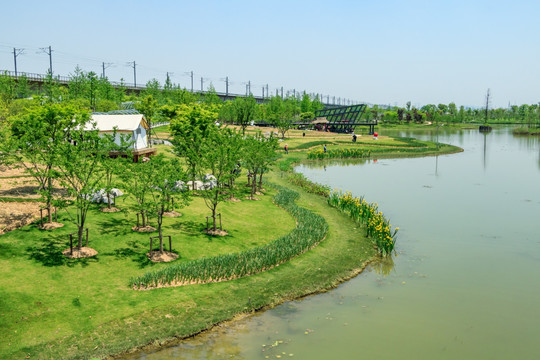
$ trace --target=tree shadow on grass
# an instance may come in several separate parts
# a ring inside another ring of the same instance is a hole
[[[134,262],[138,264],[139,268],[144,268],[148,266],[152,266],[155,264],[149,260],[146,254],[149,250],[143,243],[142,241],[131,240],[127,242],[127,247],[119,248],[107,253],[103,253],[103,255],[112,256],[119,260],[130,259]],[[149,246],[149,239],[148,244]]]
[[[26,248],[26,252],[30,259],[42,264],[44,266],[51,267],[60,266],[64,266],[72,267],[78,265],[85,267],[93,263],[99,262],[98,256],[94,256],[90,258],[81,258],[77,259],[73,258],[68,258],[62,254],[62,251],[66,249],[69,245],[66,240],[67,235],[53,235],[53,236],[37,239],[34,245]]]
[[[102,218],[97,224],[100,230],[99,231],[104,234],[110,235],[123,236],[128,234],[132,232],[131,228],[135,225],[130,221],[125,218],[117,219],[119,218]]]
[[[178,230],[185,234],[189,236],[193,236],[200,235],[205,228],[204,224],[200,223],[201,222],[189,221],[183,221],[181,222],[177,222],[171,225],[170,227],[175,230]]]

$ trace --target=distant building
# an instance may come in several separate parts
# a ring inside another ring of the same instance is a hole
[[[112,135],[116,128],[115,144],[121,145],[121,137],[124,136],[127,141],[132,142],[131,147],[134,157],[134,161],[137,161],[142,155],[147,157],[156,153],[156,149],[148,147],[147,131],[149,131],[148,123],[143,114],[92,114],[90,123],[86,126],[89,131],[93,127],[92,123],[95,123],[95,127],[101,135],[107,133]],[[114,157],[122,154],[110,154]]]

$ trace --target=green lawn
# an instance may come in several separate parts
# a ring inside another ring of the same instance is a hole
[[[64,211],[58,218],[67,226],[51,231],[41,231],[33,224],[0,236],[0,324],[4,340],[0,342],[0,358],[86,359],[116,354],[148,344],[156,344],[178,337],[186,337],[240,314],[330,288],[355,275],[376,253],[364,230],[339,211],[329,207],[323,197],[308,193],[288,183],[279,166],[267,177],[270,182],[294,189],[301,194],[297,204],[324,216],[329,226],[327,237],[316,247],[284,264],[258,274],[226,282],[163,288],[145,291],[135,291],[127,285],[130,278],[167,265],[150,263],[146,257],[150,235],[133,232],[130,228],[136,224],[135,214],[99,212],[97,205],[89,215],[90,246],[99,252],[97,257],[86,259],[66,259],[60,252],[68,246],[68,234],[76,230]],[[231,202],[220,205],[224,229],[230,233],[225,237],[211,237],[202,233],[209,211],[200,197],[196,197],[190,206],[181,210],[182,218],[164,218],[164,235],[173,235],[173,249],[179,253],[181,262],[238,251],[270,242],[290,232],[296,225],[294,219],[285,211],[272,203],[271,196],[276,192],[267,186],[268,193],[258,201]],[[291,152],[280,160],[282,164],[306,160],[306,151],[293,151],[320,147],[321,140],[333,148],[356,146],[369,148],[377,156],[426,155],[459,151],[459,148],[443,146],[437,149],[435,144],[381,137],[378,141],[362,135],[354,145],[349,136],[311,132],[303,138],[302,131],[291,131],[287,139]],[[119,198],[117,207],[127,208],[127,200]]]
[[[146,292],[134,291],[128,288],[128,277],[141,274],[151,269],[167,266],[167,264],[154,264],[148,261],[145,254],[148,250],[150,234],[137,233],[130,230],[136,223],[136,215],[121,213],[101,213],[96,207],[89,215],[90,246],[99,252],[98,256],[87,259],[67,259],[60,252],[69,246],[68,234],[76,231],[76,227],[71,223],[65,213],[60,213],[59,220],[67,225],[53,231],[41,231],[34,224],[0,236],[0,272],[5,275],[0,278],[0,325],[4,337],[0,345],[0,359],[15,350],[53,340],[66,335],[92,330],[98,325],[170,302],[178,302],[173,292]],[[179,261],[188,261],[201,257],[240,251],[269,242],[293,229],[295,225],[294,218],[271,202],[272,190],[259,201],[226,202],[220,207],[224,229],[230,233],[225,237],[213,237],[203,234],[209,212],[201,197],[196,197],[190,206],[181,210],[183,217],[164,219],[164,235],[173,235],[173,249],[179,253]],[[126,206],[119,197],[118,207]]]

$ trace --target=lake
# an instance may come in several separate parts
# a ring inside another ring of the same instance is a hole
[[[509,127],[482,134],[475,130],[441,130],[438,140],[465,148],[463,153],[434,157],[402,159],[383,159],[355,162],[319,162],[300,165],[297,169],[311,179],[365,198],[368,202],[376,202],[394,226],[400,226],[395,257],[372,265],[359,276],[326,293],[287,303],[156,352],[134,355],[128,359],[263,359],[267,358],[328,359],[540,359],[540,151],[539,138],[513,136]],[[395,132],[392,134],[436,141],[435,132]]]

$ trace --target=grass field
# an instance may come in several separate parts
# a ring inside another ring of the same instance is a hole
[[[68,246],[68,234],[76,230],[63,211],[58,219],[67,226],[51,231],[41,231],[33,224],[0,236],[0,317],[3,338],[0,344],[0,358],[84,359],[121,353],[148,344],[158,345],[170,339],[189,336],[235,316],[330,288],[358,273],[376,252],[362,229],[345,215],[327,205],[325,198],[306,192],[288,182],[278,168],[268,176],[270,182],[299,191],[298,205],[323,216],[328,224],[328,235],[317,247],[279,266],[265,272],[231,281],[142,291],[135,291],[128,284],[129,278],[168,265],[151,263],[146,257],[150,235],[133,232],[131,228],[137,222],[134,213],[101,213],[96,205],[89,215],[90,246],[100,252],[96,257],[78,260],[65,258],[60,252]],[[292,231],[296,225],[290,214],[272,203],[271,197],[276,191],[267,186],[267,193],[258,201],[231,202],[220,205],[224,227],[230,236],[212,237],[202,234],[209,212],[200,197],[196,197],[190,206],[180,211],[183,217],[164,219],[164,235],[173,235],[173,250],[180,254],[179,262],[244,250],[270,242]],[[353,146],[342,142],[350,140],[350,135],[311,133],[303,137],[301,131],[291,131],[286,140],[292,151],[280,161],[287,163],[305,160],[306,152],[293,150],[314,148],[305,144],[322,141],[334,147]],[[356,146],[370,146],[389,156],[404,154],[409,150],[416,155],[449,152],[450,148],[438,149],[432,144],[410,146],[410,142],[383,137],[377,141],[360,137]],[[118,198],[117,208],[126,208],[126,200]]]

